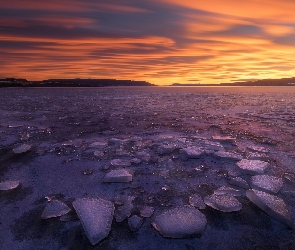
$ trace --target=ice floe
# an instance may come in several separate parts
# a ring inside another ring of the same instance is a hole
[[[129,218],[128,219],[128,225],[131,231],[137,231],[141,226],[143,222],[143,218],[140,217],[136,215],[134,215]]]
[[[189,199],[189,203],[190,205],[195,207],[199,209],[205,209],[206,207],[206,206],[201,196],[197,194],[194,194],[190,196]]]
[[[31,145],[25,144],[21,145],[20,146],[13,149],[13,152],[16,154],[21,154],[26,152],[30,150],[31,149]]]
[[[66,204],[58,200],[51,200],[46,206],[41,215],[42,220],[43,219],[47,219],[61,216],[66,214],[70,212],[71,210]]]
[[[237,162],[237,165],[243,173],[252,175],[261,174],[262,174],[269,169],[270,165],[268,162],[266,162],[258,160],[252,160],[242,159],[241,161]]]
[[[0,191],[7,191],[15,189],[20,185],[20,182],[18,181],[2,181],[4,182],[0,182]]]
[[[209,206],[217,210],[224,212],[229,212],[238,211],[242,209],[242,205],[234,196],[226,194],[224,195],[220,195],[212,194],[214,195],[206,196],[204,199],[204,203]]]
[[[291,215],[286,204],[283,199],[277,196],[272,195],[259,190],[251,189],[246,192],[247,197],[255,204],[269,215],[275,219],[283,223],[292,228],[294,228],[293,222],[291,216]]]
[[[255,189],[267,192],[274,193],[274,194],[279,192],[279,191],[283,185],[283,181],[281,178],[268,175],[256,175],[251,177],[251,181],[250,184],[252,189]]]
[[[131,173],[130,173],[125,169],[119,169],[115,170],[112,170],[106,174],[103,180],[103,182],[131,182],[133,177]]]
[[[240,177],[235,177],[229,180],[229,184],[230,184],[246,189],[250,188],[249,187],[249,183],[248,185],[247,181]]]
[[[203,214],[198,210],[190,206],[182,206],[184,207],[179,207],[171,209],[159,215],[153,219],[152,224],[155,229],[164,237],[175,238],[180,238],[192,236],[199,235],[203,233],[205,229],[207,224],[207,220],[204,214]]]
[[[114,207],[113,203],[107,200],[96,198],[78,198],[73,203],[74,210],[75,209],[84,229],[86,234],[92,245],[94,245],[106,237],[107,237],[110,231],[114,213]]]

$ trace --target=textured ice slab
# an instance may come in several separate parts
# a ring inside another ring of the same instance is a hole
[[[205,209],[206,207],[206,206],[201,196],[197,194],[193,194],[193,195],[189,197],[189,203],[190,205],[195,207],[199,209]]]
[[[236,198],[231,195],[226,194],[224,195],[219,195],[213,194],[213,195],[205,197],[204,200],[205,204],[217,210],[224,212],[229,212],[238,211],[242,209],[242,205],[241,204]]]
[[[181,238],[196,235],[202,234],[204,232],[207,222],[205,215],[198,210],[190,206],[184,206],[169,210],[161,214],[154,219],[152,223],[153,227],[164,237],[175,238]]]
[[[249,187],[249,186],[247,182],[247,181],[240,177],[234,177],[236,178],[232,178],[229,182],[230,184],[246,189],[250,188]]]
[[[228,136],[212,136],[212,140],[222,142],[233,142],[237,139],[236,138]]]
[[[246,191],[246,193],[247,197],[255,204],[261,209],[265,211],[268,215],[292,228],[294,227],[293,222],[291,218],[291,215],[284,201],[284,200],[279,197],[260,191],[253,189]]]
[[[17,154],[25,153],[26,152],[30,150],[31,149],[31,145],[25,144],[22,145],[18,147],[13,149],[13,152]]]
[[[20,183],[18,182],[20,181],[3,181],[5,182],[1,182],[0,185],[0,191],[7,191],[12,190],[18,187]]]
[[[231,152],[221,151],[217,151],[216,153],[215,151],[213,155],[218,158],[226,159],[227,160],[231,160],[238,161],[243,159],[243,156],[239,154]]]
[[[106,174],[103,180],[105,182],[131,182],[133,177],[127,170],[123,169],[119,169],[117,170],[113,170]]]
[[[200,144],[205,147],[207,150],[220,151],[225,151],[224,147],[222,146],[220,142],[214,141],[208,141],[206,140],[202,143]]]
[[[131,231],[137,231],[141,226],[143,222],[143,218],[140,217],[136,215],[134,215],[128,219],[128,224]]]
[[[89,198],[81,198],[77,199],[73,202],[73,206],[76,211],[79,218],[86,233],[86,234],[92,245],[94,245],[106,237],[107,237],[111,229],[111,225],[113,218],[114,210],[114,206],[112,202],[103,199]]]
[[[222,186],[223,187],[219,187],[216,191],[215,189],[214,194],[219,195],[224,195],[226,194],[234,196],[241,196],[241,191],[235,189],[230,187]]]
[[[184,153],[185,154],[187,158],[200,158],[202,156],[203,152],[200,148],[193,146],[195,147],[190,147],[184,148],[182,149],[182,153]]]
[[[119,159],[114,159],[112,160],[111,160],[110,164],[115,167],[127,167],[131,165],[131,162],[129,160]]]
[[[52,218],[61,216],[66,214],[72,210],[67,206],[67,205],[62,202],[58,200],[53,200],[49,202],[43,211],[41,215],[41,218],[44,219]]]
[[[254,175],[257,174],[263,174],[270,166],[271,165],[267,162],[262,161],[258,160],[250,160],[244,159],[238,162],[237,161],[237,165],[243,173],[248,174]]]
[[[279,191],[283,185],[283,180],[280,178],[272,176],[266,175],[257,175],[251,177],[251,183],[250,181],[251,188],[263,191],[272,193],[276,193],[279,192]]]

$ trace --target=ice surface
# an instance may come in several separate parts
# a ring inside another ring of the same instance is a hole
[[[22,145],[18,147],[13,149],[13,152],[17,154],[25,153],[26,152],[30,150],[31,149],[31,145],[25,144]]]
[[[194,194],[190,196],[189,199],[189,203],[190,205],[195,207],[199,209],[205,209],[206,207],[206,206],[201,196],[197,194]]]
[[[206,140],[202,143],[200,144],[208,150],[219,151],[223,151],[225,150],[221,143],[216,141],[210,141]]]
[[[152,216],[152,215],[154,212],[154,208],[150,206],[144,206],[140,211],[140,215],[143,217],[147,218],[151,216]]]
[[[134,215],[129,218],[128,219],[128,224],[131,231],[137,231],[141,226],[143,222],[143,218],[140,217],[136,215]]]
[[[8,191],[14,189],[18,187],[20,183],[19,181],[2,181],[4,182],[0,182],[0,191]]]
[[[142,152],[138,152],[136,156],[138,158],[142,160],[143,161],[148,162],[149,161],[151,157],[149,153],[144,151],[140,151]]]
[[[153,227],[164,237],[175,238],[180,238],[187,237],[195,235],[198,235],[203,233],[207,224],[206,216],[198,210],[190,206],[182,206],[184,207],[179,207],[171,209],[161,214],[155,218],[152,222]]]
[[[249,183],[248,185],[247,181],[240,177],[236,177],[231,179],[230,178],[229,184],[230,184],[246,189],[250,188],[249,187]]]
[[[241,196],[241,191],[235,189],[230,187],[229,187],[224,186],[220,187],[216,190],[214,192],[215,195],[223,195],[228,194],[234,196]]]
[[[188,158],[194,159],[195,158],[200,158],[202,156],[203,152],[200,148],[196,147],[186,147],[188,148],[183,148],[182,151],[186,156]]]
[[[279,192],[279,191],[283,185],[283,181],[281,178],[267,175],[257,175],[251,177],[251,183],[250,181],[251,188],[267,192],[274,193],[274,194]]]
[[[221,151],[217,151],[216,153],[215,151],[213,155],[216,157],[229,160],[233,160],[238,161],[243,159],[243,156],[239,154],[231,152]]]
[[[133,177],[127,170],[123,169],[120,169],[116,170],[112,170],[108,173],[105,176],[103,180],[105,182],[131,182]]]
[[[106,237],[107,237],[110,231],[113,218],[114,210],[114,206],[112,202],[103,199],[95,198],[80,198],[73,201],[73,206],[76,211],[88,238],[93,246]]]
[[[47,219],[61,216],[66,214],[72,210],[67,206],[67,205],[62,202],[58,200],[51,200],[46,206],[41,215],[42,220],[43,219]]]
[[[241,204],[236,198],[231,195],[226,194],[224,195],[218,195],[214,194],[210,196],[206,196],[204,199],[204,203],[209,206],[217,210],[224,212],[229,212],[238,211],[242,209],[242,205]]]
[[[88,146],[92,148],[102,149],[106,148],[108,145],[108,143],[107,142],[103,142],[97,141],[99,142],[94,142]]]
[[[262,174],[266,171],[267,171],[270,166],[271,165],[267,162],[262,161],[258,160],[250,160],[244,159],[238,162],[237,161],[237,165],[243,173],[248,174],[254,175],[257,174]]]
[[[289,211],[287,206],[282,198],[260,191],[253,189],[246,191],[246,193],[247,197],[255,204],[269,215],[275,219],[283,223],[292,228],[294,227],[290,212]]]
[[[247,159],[250,160],[256,160],[267,161],[269,160],[269,156],[267,154],[254,152],[249,152],[247,155]]]

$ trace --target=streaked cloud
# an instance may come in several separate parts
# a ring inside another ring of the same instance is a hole
[[[170,84],[176,82],[188,83],[195,79],[202,83],[210,83],[229,82],[233,80],[290,77],[295,75],[295,16],[294,18],[295,2],[288,0],[277,1],[253,0],[238,3],[232,0],[193,1],[183,0],[122,0],[96,1],[92,0],[38,1],[28,0],[24,1],[16,0],[2,3],[0,9],[0,46],[1,60],[0,77],[23,77],[29,79],[90,77],[95,78],[108,78],[146,80],[158,84]]]

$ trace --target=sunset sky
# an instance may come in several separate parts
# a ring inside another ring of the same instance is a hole
[[[105,78],[145,80],[155,84],[166,85],[173,83],[215,83],[254,79],[295,77],[295,0],[250,0],[246,1],[226,0],[80,0],[2,0],[0,7],[0,52],[1,58],[0,77],[15,77],[37,80],[52,78]]]

